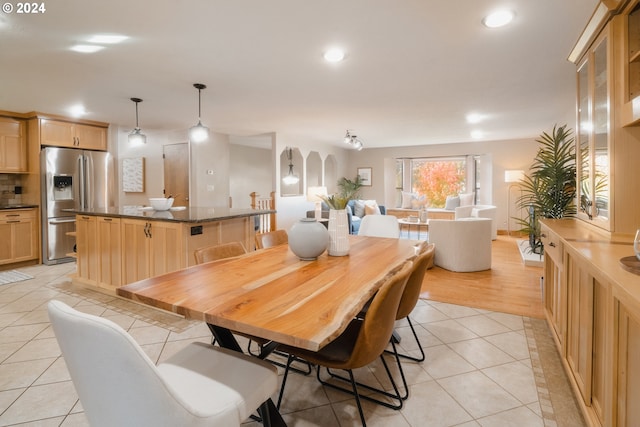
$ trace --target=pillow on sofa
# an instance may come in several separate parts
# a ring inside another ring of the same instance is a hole
[[[402,194],[401,208],[406,209],[411,209],[412,207],[412,202],[415,196],[413,193],[403,191],[401,194]]]
[[[445,210],[455,210],[455,208],[460,206],[460,197],[458,196],[447,196],[445,203]]]
[[[460,202],[459,206],[468,206],[473,205],[474,199],[474,193],[461,193],[459,194]]]
[[[356,200],[354,204],[353,215],[354,215],[361,218],[364,217],[365,213],[364,211],[365,205],[365,201],[363,200]]]
[[[379,206],[378,206],[376,201],[365,201],[365,204],[364,209],[365,215],[380,215],[381,213]]]

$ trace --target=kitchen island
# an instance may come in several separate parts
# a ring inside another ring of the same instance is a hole
[[[147,207],[125,206],[111,208],[87,210],[79,209],[70,209],[76,216],[76,245],[77,271],[73,282],[113,293],[120,286],[150,277],[184,268],[195,264],[194,251],[202,247],[236,241],[241,242],[249,252],[255,249],[255,227],[257,216],[271,214],[273,210],[234,209],[225,207],[205,208],[173,208],[168,211],[155,211]]]

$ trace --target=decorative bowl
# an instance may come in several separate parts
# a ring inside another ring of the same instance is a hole
[[[153,209],[157,211],[164,211],[168,210],[172,207],[174,200],[173,198],[149,198],[149,201]]]

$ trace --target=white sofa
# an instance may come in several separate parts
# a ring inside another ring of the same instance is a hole
[[[458,272],[470,272],[487,270],[491,268],[492,245],[491,233],[492,228],[491,219],[487,218],[466,218],[458,220],[447,220],[429,219],[429,226],[428,236],[429,243],[435,243],[435,252],[434,265],[448,270]]]
[[[461,206],[455,208],[455,218],[456,220],[464,218],[489,218],[492,220],[491,237],[492,241],[497,239],[497,207],[492,205],[469,205],[467,206]]]

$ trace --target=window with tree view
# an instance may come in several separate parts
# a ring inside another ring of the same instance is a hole
[[[455,195],[466,192],[467,182],[466,183],[467,172],[466,157],[458,158],[433,158],[411,159],[410,163],[411,177],[411,190],[418,198],[424,198],[428,207],[440,208],[444,207],[447,196]]]

